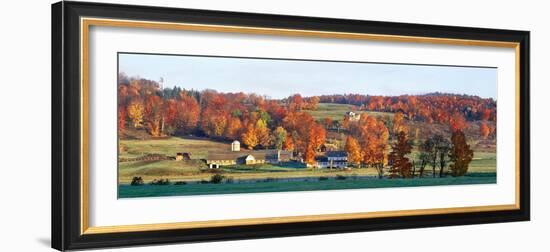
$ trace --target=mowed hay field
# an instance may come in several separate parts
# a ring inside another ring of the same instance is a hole
[[[319,103],[316,110],[304,110],[309,114],[316,120],[321,120],[325,118],[329,117],[334,120],[343,120],[346,112],[353,111],[353,105],[346,104],[324,103]],[[388,116],[393,117],[393,113],[382,112],[368,111],[354,111],[359,114],[366,113],[369,115],[378,116],[383,116],[387,115]]]
[[[193,160],[185,161],[167,160],[119,162],[119,183],[129,183],[133,176],[142,176],[145,181],[162,178],[174,179],[183,178],[199,174],[201,174],[201,169],[207,169],[206,164],[201,159],[205,158],[209,151],[227,151],[231,146],[227,143],[216,142],[204,139],[190,138],[171,137],[162,139],[132,140],[119,140],[122,147],[119,153],[119,158],[137,158],[145,156],[149,154],[160,154],[173,157],[179,152],[185,152],[190,153]]]
[[[179,152],[187,152],[191,154],[192,160],[186,161],[166,160],[119,162],[119,184],[129,184],[134,176],[140,176],[147,183],[153,180],[162,178],[174,181],[191,181],[208,180],[213,175],[201,159],[205,158],[209,151],[228,151],[231,145],[206,139],[172,137],[163,139],[133,140],[121,140],[120,143],[123,147],[120,153],[120,158],[136,158],[145,156],[149,154],[162,154],[168,156],[174,156]],[[355,168],[348,171],[339,170],[304,168],[300,166],[278,166],[267,164],[249,166],[239,165],[224,167],[220,170],[224,176],[230,177],[236,180],[278,178],[317,177],[354,176],[377,176],[375,168]],[[476,151],[469,170],[470,173],[496,173],[496,152]],[[426,166],[426,176],[431,175],[431,166]],[[411,155],[411,159],[416,153],[415,151]]]

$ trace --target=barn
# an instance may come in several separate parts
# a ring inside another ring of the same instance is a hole
[[[292,158],[292,152],[288,151],[278,150],[274,150],[271,149],[267,150],[236,151],[218,152],[209,152],[205,160],[206,164],[211,168],[219,168],[220,166],[235,165],[239,164],[248,165],[268,163],[273,164],[277,164],[283,162],[290,161]]]

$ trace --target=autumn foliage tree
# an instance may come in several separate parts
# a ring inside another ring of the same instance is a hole
[[[226,136],[231,139],[239,139],[242,131],[242,124],[241,120],[237,117],[230,117],[230,118],[227,125],[225,135]]]
[[[270,145],[271,141],[269,128],[267,127],[267,123],[262,119],[258,119],[255,125],[255,134],[258,140],[258,144],[267,149]]]
[[[161,136],[163,128],[163,101],[160,96],[151,95],[146,98],[145,103],[144,116],[144,120],[147,131],[153,136],[156,137]]]
[[[449,121],[449,126],[451,130],[451,132],[462,131],[466,128],[466,121],[463,115],[457,112],[455,112],[452,116]]]
[[[306,145],[304,156],[304,162],[311,165],[315,164],[315,149],[314,144],[312,139],[309,139]]]
[[[467,145],[465,134],[461,131],[456,131],[452,133],[451,139],[452,147],[449,155],[450,159],[453,163],[450,165],[451,175],[456,177],[457,176],[462,176],[466,174],[469,168],[469,164],[473,158],[473,152],[468,144]]]
[[[222,137],[228,122],[229,115],[227,111],[224,107],[226,103],[225,97],[219,94],[215,93],[213,94],[208,94],[209,98],[206,100],[204,108],[202,110],[200,125],[203,132],[207,135],[213,137]]]
[[[310,138],[312,138],[312,140],[313,146],[316,151],[318,151],[323,143],[325,143],[326,137],[326,132],[325,128],[320,125],[316,123],[315,123],[311,125],[312,129],[310,133],[311,134]]]
[[[487,139],[489,135],[491,130],[490,129],[487,125],[487,123],[486,122],[482,122],[480,126],[480,134],[483,139]]]
[[[392,146],[392,150],[389,155],[390,170],[389,170],[391,178],[401,177],[402,178],[407,178],[411,177],[411,173],[412,165],[409,158],[405,156],[411,153],[412,147],[408,140],[405,132],[402,131],[397,134],[397,141]]]
[[[118,106],[117,117],[118,134],[120,135],[123,134],[126,126],[126,108],[123,106]]]
[[[361,165],[360,164],[362,160],[361,148],[357,140],[351,136],[346,137],[345,151],[347,152],[348,156],[348,162],[352,164],[359,165]]]
[[[319,149],[320,145],[325,141],[326,136],[326,132],[324,128],[316,122],[311,115],[305,112],[301,111],[299,112],[289,112],[283,120],[282,126],[285,128],[292,139],[293,149],[299,154],[305,155],[307,150],[309,155],[309,153],[314,152]]]
[[[283,147],[287,138],[287,132],[283,127],[279,126],[273,132],[273,138],[272,142],[274,143],[275,148],[279,150],[283,149]]]
[[[128,116],[131,120],[134,128],[138,128],[142,126],[144,113],[144,108],[143,103],[139,100],[133,100],[128,106],[127,110],[128,114]]]
[[[363,113],[358,121],[350,121],[348,127],[349,133],[358,141],[361,151],[361,162],[367,166],[376,168],[380,177],[383,175],[383,168],[388,162],[387,156],[388,154],[387,149],[389,138],[389,132],[383,120]]]
[[[393,122],[392,126],[393,126],[392,130],[393,134],[397,135],[398,133],[403,132],[408,133],[408,127],[407,129],[405,122],[404,115],[402,112],[398,112],[396,113],[395,113],[393,118]]]
[[[258,146],[259,141],[256,135],[256,131],[254,125],[252,124],[248,124],[245,131],[242,135],[241,137],[243,144],[245,144],[246,145],[248,149],[253,149],[257,144]]]
[[[283,149],[289,151],[293,151],[294,149],[294,145],[293,138],[291,136],[287,135],[283,144]]]
[[[194,131],[198,125],[200,112],[200,108],[198,102],[192,97],[184,93],[180,93],[179,97],[176,102],[176,116],[172,123],[179,133],[189,133]]]

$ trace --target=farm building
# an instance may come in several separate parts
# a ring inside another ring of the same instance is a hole
[[[247,165],[268,163],[275,164],[282,162],[290,161],[293,157],[292,152],[288,151],[271,149],[265,150],[260,150],[240,151],[240,144],[238,141],[234,141],[231,145],[231,150],[224,152],[209,152],[205,160],[206,164],[211,168],[218,168],[222,166],[241,164]]]
[[[205,158],[206,163],[209,167],[210,168],[219,168],[220,166],[233,165],[237,164],[237,160],[242,157],[242,154],[237,152],[228,152],[224,153],[208,153],[208,155],[206,159]]]
[[[344,151],[328,151],[322,156],[318,156],[315,158],[317,165],[317,167],[322,168],[346,168],[347,166],[347,153]]]
[[[234,140],[231,144],[231,151],[237,152],[240,151],[240,142],[236,140]]]
[[[259,164],[265,163],[266,160],[261,158],[260,156],[257,160],[257,158],[251,154],[247,154],[249,155],[244,156],[241,162],[238,161],[240,160],[237,160],[238,162],[239,163],[248,165]]]
[[[361,114],[356,113],[352,111],[350,111],[346,113],[346,116],[349,117],[350,121],[359,121],[361,116]]]

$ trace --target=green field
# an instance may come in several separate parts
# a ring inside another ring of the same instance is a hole
[[[328,117],[332,118],[334,120],[342,120],[347,112],[352,111],[353,105],[346,104],[324,103],[319,103],[316,110],[304,110],[308,113],[316,120],[321,120]],[[360,114],[365,113],[371,115],[378,116],[382,116],[386,115],[392,117],[393,113],[380,112],[368,111],[355,111]]]
[[[208,169],[201,159],[205,157],[209,151],[225,151],[229,149],[229,144],[213,141],[208,139],[171,137],[164,139],[132,140],[120,140],[123,147],[120,153],[120,157],[129,158],[135,158],[144,156],[148,154],[162,154],[168,156],[173,156],[178,152],[189,152],[193,160],[184,161],[168,160],[119,162],[119,198],[134,197],[231,193],[321,190],[393,187],[496,183],[496,152],[476,151],[467,176],[457,178],[449,177],[431,179],[431,167],[427,165],[424,178],[418,179],[376,179],[377,173],[374,168],[354,168],[349,170],[305,168],[301,163],[291,162],[280,165],[263,164],[253,165],[239,165],[225,166],[217,170]],[[187,185],[148,185],[153,179],[168,179],[172,182],[185,181]],[[221,184],[201,183],[199,181],[209,181],[214,174],[222,174],[225,179]],[[141,186],[129,186],[130,182],[135,175],[143,178],[145,185]],[[344,177],[349,179],[339,181],[336,177]],[[411,159],[417,152],[413,151]]]
[[[255,182],[242,183],[203,184],[195,183],[191,183],[183,185],[145,185],[139,186],[119,185],[119,198],[150,197],[196,195],[221,194],[248,193],[271,192],[302,191],[321,190],[355,189],[364,188],[412,187],[421,186],[454,185],[477,184],[483,184],[496,183],[496,173],[473,173],[463,177],[399,179],[356,178],[348,177],[344,180],[331,179],[323,180],[316,178],[312,178],[307,181],[284,181],[286,182],[268,180]]]

